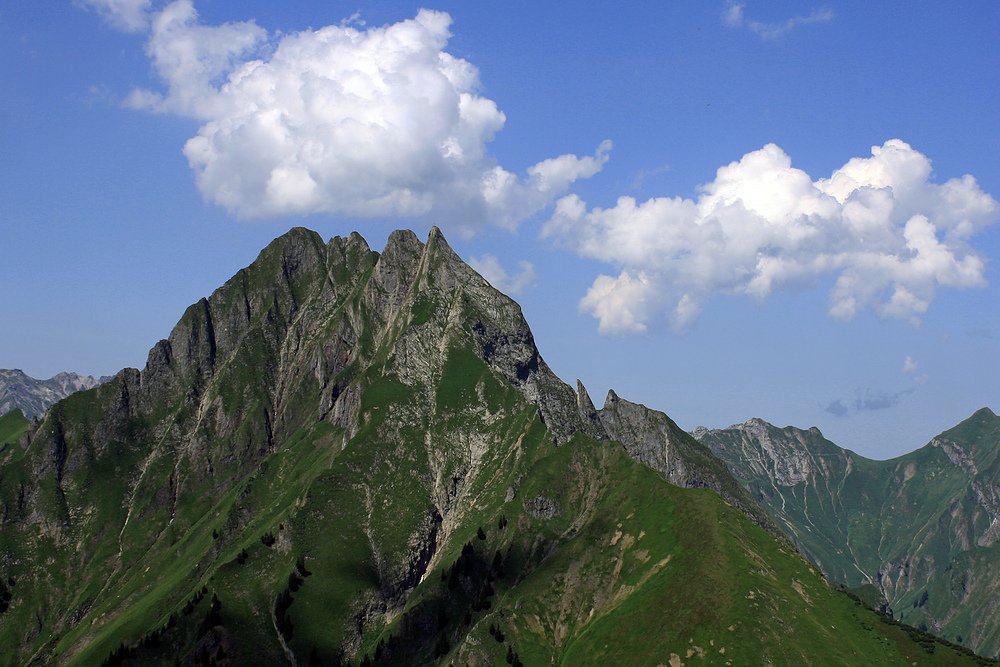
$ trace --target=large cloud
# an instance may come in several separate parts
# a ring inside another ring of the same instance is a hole
[[[471,63],[445,53],[451,19],[447,13],[421,10],[414,19],[383,27],[360,30],[345,24],[284,35],[274,40],[252,22],[209,27],[200,23],[191,0],[176,0],[154,17],[147,49],[157,72],[167,84],[166,95],[139,89],[128,98],[132,106],[194,117],[204,123],[184,149],[204,196],[244,218],[322,212],[364,216],[426,216],[470,228],[484,221],[512,228],[563,194],[575,180],[595,175],[606,161],[611,142],[602,143],[594,156],[565,155],[537,163],[520,177],[497,165],[486,149],[506,120],[493,101],[479,95],[478,71]]]
[[[581,254],[619,267],[619,276],[599,276],[579,306],[599,319],[603,334],[641,333],[664,317],[679,331],[691,323],[712,293],[746,294],[760,301],[776,290],[808,286],[821,276],[837,276],[830,294],[829,314],[847,320],[864,308],[872,308],[879,317],[918,320],[934,298],[936,287],[983,287],[984,262],[967,245],[968,238],[997,219],[998,205],[969,175],[940,184],[930,183],[931,161],[902,141],[892,140],[872,148],[871,158],[854,158],[827,179],[812,180],[808,174],[791,166],[790,158],[772,143],[718,170],[715,180],[703,186],[698,199],[654,198],[640,204],[632,197],[621,197],[612,209],[591,208],[576,195],[561,198],[542,232]]]

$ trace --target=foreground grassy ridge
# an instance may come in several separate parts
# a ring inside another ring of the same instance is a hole
[[[394,234],[382,256],[374,255],[358,236],[322,244],[316,235],[296,229],[213,295],[188,310],[169,339],[154,348],[144,372],[123,371],[114,381],[54,406],[24,455],[0,467],[0,575],[11,605],[0,616],[0,663],[14,665],[335,664],[593,664],[596,658],[636,664],[746,661],[764,655],[775,664],[873,656],[878,664],[951,664],[947,646],[928,652],[901,630],[890,628],[827,585],[789,546],[755,526],[711,491],[678,489],[630,458],[619,444],[566,434],[574,425],[572,393],[544,368],[517,307],[459,262],[438,235],[421,245],[411,234]]]
[[[788,545],[757,527],[710,491],[677,489],[607,445],[579,442],[576,451],[559,450],[546,463],[552,476],[542,475],[549,489],[567,489],[558,472],[602,469],[589,486],[594,494],[580,493],[593,514],[571,539],[563,534],[561,544],[522,585],[499,602],[526,664],[622,664],[667,664],[673,655],[690,664],[913,664],[963,664],[967,657],[941,647],[931,656],[886,626],[877,615],[834,590]]]
[[[0,445],[11,444],[15,444],[23,434],[27,432],[30,422],[25,417],[20,409],[14,409],[4,415],[0,416]]]

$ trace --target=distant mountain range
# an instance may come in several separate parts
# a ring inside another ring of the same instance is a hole
[[[14,410],[0,420],[0,662],[7,665],[701,665],[986,665],[995,661],[889,618],[832,585],[782,533],[803,544],[759,485],[734,478],[721,460],[662,413],[610,394],[599,411],[579,382],[575,391],[549,370],[518,307],[459,259],[436,228],[424,244],[410,231],[395,231],[378,254],[357,234],[324,242],[316,233],[296,228],[264,248],[255,262],[187,311],[167,338],[152,346],[145,369],[123,369],[113,380],[56,402],[36,424]]]
[[[62,372],[46,380],[38,380],[27,375],[19,369],[0,369],[0,416],[16,408],[20,409],[26,417],[31,418],[42,415],[49,406],[74,392],[92,388],[111,379],[109,375],[96,380],[93,376],[81,376],[75,373]]]
[[[870,460],[832,444],[816,429],[779,428],[757,419],[723,429],[699,429],[693,434],[722,460],[809,558],[831,579],[855,586],[874,584],[884,595],[896,618],[990,655],[1000,654],[1000,419],[986,407],[914,452],[886,461]]]

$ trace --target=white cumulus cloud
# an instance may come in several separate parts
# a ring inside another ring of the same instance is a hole
[[[469,264],[489,282],[495,288],[508,294],[518,295],[536,282],[537,278],[536,272],[533,264],[523,260],[518,262],[519,273],[511,275],[503,268],[496,256],[488,253],[478,258],[474,257],[470,258]]]
[[[495,102],[481,95],[478,71],[473,65],[446,52],[451,18],[445,13],[421,9],[415,18],[387,26],[359,29],[357,17],[334,26],[271,37],[253,22],[209,26],[201,24],[191,0],[176,0],[153,17],[147,51],[167,91],[134,90],[127,100],[130,106],[194,117],[204,124],[183,148],[205,197],[243,218],[322,212],[366,217],[385,216],[420,217],[434,214],[435,222],[447,222],[469,231],[485,221],[512,228],[565,193],[574,181],[595,175],[607,160],[611,142],[602,143],[593,156],[564,155],[537,163],[520,176],[501,167],[486,149],[507,119]]]
[[[777,290],[807,287],[823,276],[836,276],[827,311],[834,317],[848,320],[867,307],[881,318],[899,318],[916,322],[927,310],[938,286],[959,288],[985,286],[984,262],[966,243],[973,234],[996,221],[1000,205],[969,176],[932,184],[930,160],[900,140],[873,147],[869,158],[854,158],[827,178],[816,180],[794,166],[783,150],[771,143],[718,170],[715,180],[702,186],[698,199],[660,197],[641,202],[622,196],[611,209],[591,208],[575,194],[561,198],[542,233],[583,256],[605,261],[621,270],[617,277],[600,275],[579,307],[599,319],[602,333],[636,333],[665,318],[679,331],[695,320],[703,304],[713,293],[744,294],[760,301]]]

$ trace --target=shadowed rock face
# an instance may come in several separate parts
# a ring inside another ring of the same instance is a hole
[[[706,451],[664,415],[614,397],[598,412],[580,383],[575,393],[546,366],[518,306],[457,258],[436,228],[424,244],[410,231],[393,232],[382,253],[373,252],[358,234],[325,242],[309,230],[294,229],[265,248],[253,264],[187,310],[169,336],[152,347],[144,370],[125,369],[109,382],[56,403],[24,437],[25,420],[2,424],[21,445],[4,440],[0,454],[0,664],[299,664],[360,664],[367,653],[374,664],[516,664],[515,653],[553,664],[661,664],[725,636],[735,664],[829,658],[826,618],[833,614],[851,629],[837,641],[840,665],[882,648],[883,623],[828,587],[787,542],[761,530],[730,505],[766,525],[766,514]],[[747,585],[802,624],[759,612],[747,600]],[[881,661],[891,665],[920,648],[903,638]],[[637,628],[623,641],[607,641],[624,628]]]
[[[777,428],[757,418],[725,429],[698,429],[693,434],[725,462],[733,473],[767,508],[779,525],[830,578],[855,586],[867,583],[878,585],[897,617],[991,655],[1000,654],[1000,552],[996,551],[1000,521],[1000,419],[985,407],[956,427],[939,435],[923,448],[889,461],[873,461],[825,441],[818,429]]]

